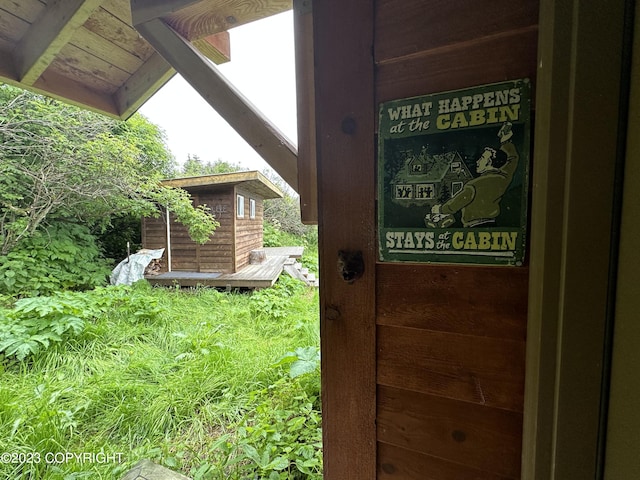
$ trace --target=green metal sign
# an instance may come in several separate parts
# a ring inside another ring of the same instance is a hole
[[[530,134],[530,83],[528,79],[513,81],[386,102],[380,105],[378,164],[378,229],[380,260],[394,262],[425,262],[506,265],[522,265],[525,254],[529,173]]]

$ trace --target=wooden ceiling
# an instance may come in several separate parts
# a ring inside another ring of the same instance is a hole
[[[139,34],[134,25],[158,19],[177,32],[201,53],[217,64],[228,61],[230,56],[228,29],[284,11],[292,8],[292,0],[22,0],[0,0],[0,81],[51,96],[117,118],[126,119],[175,74],[174,68]]]

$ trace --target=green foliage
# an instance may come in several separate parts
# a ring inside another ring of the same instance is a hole
[[[161,208],[167,205],[181,211],[178,221],[192,222],[195,233],[200,239],[206,229],[210,235],[215,227],[215,222],[206,211],[187,212],[194,209],[188,196],[181,192],[171,193],[169,188],[159,189],[159,180],[172,171],[174,161],[166,147],[164,133],[141,116],[135,115],[126,122],[118,121],[3,84],[0,88],[0,254],[6,254],[48,222],[62,219],[100,229],[107,227],[112,217],[128,213],[139,217],[158,214]]]
[[[220,292],[214,289],[153,289],[144,281],[131,286],[103,287],[84,292],[69,292],[46,299],[25,301],[26,316],[55,320],[65,313],[81,319],[84,325],[79,335],[71,328],[62,334],[63,342],[55,342],[20,361],[11,356],[0,363],[0,452],[90,452],[121,453],[121,462],[44,464],[0,464],[0,478],[54,480],[78,478],[118,479],[141,458],[148,458],[198,480],[275,478],[320,479],[320,462],[319,369],[291,378],[291,368],[298,360],[311,363],[319,341],[317,289],[292,287],[297,293],[288,296],[289,307],[284,317],[255,316],[252,295]],[[0,316],[15,315],[6,298],[0,298]],[[84,302],[81,310],[74,302]]]
[[[296,480],[300,479],[317,480],[322,479],[322,438],[320,405],[319,370],[316,364],[312,371],[298,375],[294,378],[283,377],[267,388],[252,392],[252,397],[256,404],[253,410],[249,412],[233,427],[232,432],[220,436],[211,447],[211,458],[216,464],[208,463],[205,471],[200,470],[200,478],[229,479],[257,478],[275,480]]]
[[[299,347],[293,352],[289,352],[282,357],[276,365],[289,365],[289,375],[292,379],[308,373],[311,373],[318,369],[320,365],[320,353],[318,347]]]
[[[150,191],[150,196],[157,204],[169,209],[179,222],[187,226],[190,238],[197,243],[203,244],[210,240],[212,234],[219,225],[219,222],[211,215],[209,207],[203,204],[194,207],[191,200],[190,194],[184,190],[180,189],[164,187],[158,187]]]
[[[80,334],[84,328],[85,303],[72,292],[60,293],[57,297],[47,297],[25,298],[18,301],[13,309],[0,318],[0,351],[6,357],[14,357],[21,362],[28,356],[33,355],[55,343],[62,342],[65,337],[71,334]]]
[[[214,162],[208,161],[206,163],[196,155],[189,155],[178,174],[178,175],[182,177],[206,175],[237,172],[247,170],[239,164],[235,164],[224,161],[220,159]]]
[[[71,337],[79,335],[84,331],[87,322],[117,307],[126,312],[131,320],[152,320],[162,311],[155,301],[137,288],[126,286],[117,287],[101,288],[83,294],[78,292],[60,292],[53,296],[44,296],[29,298],[23,298],[17,301],[12,309],[0,310],[0,351],[6,358],[13,357],[19,361],[37,354],[53,345]]]
[[[254,292],[251,296],[251,301],[252,311],[256,318],[263,319],[279,319],[287,316],[289,309],[289,305],[292,297],[299,294],[306,288],[303,283],[287,275],[282,275],[272,287]]]
[[[89,289],[105,283],[109,270],[101,256],[94,237],[89,232],[87,228],[76,224],[56,223],[26,239],[16,248],[4,256],[0,256],[0,294],[15,296],[26,296],[47,295],[59,290],[78,290]]]

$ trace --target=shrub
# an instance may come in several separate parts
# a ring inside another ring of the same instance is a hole
[[[49,295],[56,291],[69,290],[87,290],[105,283],[110,270],[101,255],[94,236],[90,234],[88,228],[75,224],[60,223],[52,225],[44,231],[36,233],[22,242],[5,256],[0,257],[0,294],[13,296],[30,297],[40,295]]]
[[[252,312],[257,319],[278,319],[286,317],[290,308],[291,298],[305,290],[305,286],[302,282],[287,275],[282,275],[272,287],[254,292],[251,296],[251,302]]]
[[[322,438],[320,404],[320,380],[319,355],[317,347],[306,347],[287,354],[274,366],[290,365],[289,372],[267,388],[252,392],[252,399],[256,408],[247,412],[239,422],[231,427],[232,431],[219,437],[210,448],[213,464],[207,462],[194,471],[194,478],[237,479],[256,478],[272,480],[320,480],[322,476]]]
[[[0,309],[0,353],[7,357],[13,357],[21,361],[71,337],[79,335],[84,331],[86,322],[94,320],[97,316],[116,308],[122,311],[132,320],[152,320],[162,311],[156,299],[146,293],[141,286],[116,286],[118,287],[99,288],[90,292],[60,292],[55,295],[18,299],[13,309]]]

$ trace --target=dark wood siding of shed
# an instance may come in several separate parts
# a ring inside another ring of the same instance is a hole
[[[166,272],[167,270],[166,234],[166,216],[163,211],[161,216],[157,218],[142,218],[141,237],[143,248],[154,249],[166,248],[161,260],[161,271]]]
[[[247,190],[240,188],[236,188],[236,194],[245,196],[244,207],[245,209],[243,218],[236,218],[235,236],[236,240],[235,247],[236,247],[235,264],[236,272],[249,264],[249,259],[250,251],[263,247],[263,200]],[[256,204],[255,218],[250,218],[250,200],[255,200]]]
[[[173,215],[170,216],[171,228],[171,244],[172,270],[177,271],[234,273],[235,204],[234,189],[231,185],[214,191],[190,192],[195,205],[206,204],[211,210],[220,224],[214,233],[211,240],[201,246],[191,240],[185,227],[178,223]],[[166,213],[158,218],[147,218],[142,221],[142,241],[145,248],[155,249],[167,247],[166,236]],[[167,271],[167,255],[165,251],[162,261],[162,271]]]
[[[234,273],[234,226],[235,222],[234,215],[235,201],[232,186],[227,188],[213,192],[201,192],[193,194],[194,202],[198,204],[206,204],[215,216],[220,225],[215,231],[211,240],[203,245],[198,245],[199,255],[199,272],[211,272]]]
[[[376,270],[378,477],[392,479],[440,480],[470,478],[514,479],[520,476],[528,267],[486,267],[379,263]],[[377,0],[375,30],[376,104],[390,100],[521,78],[530,78],[535,86],[538,0],[477,2],[470,0]]]

